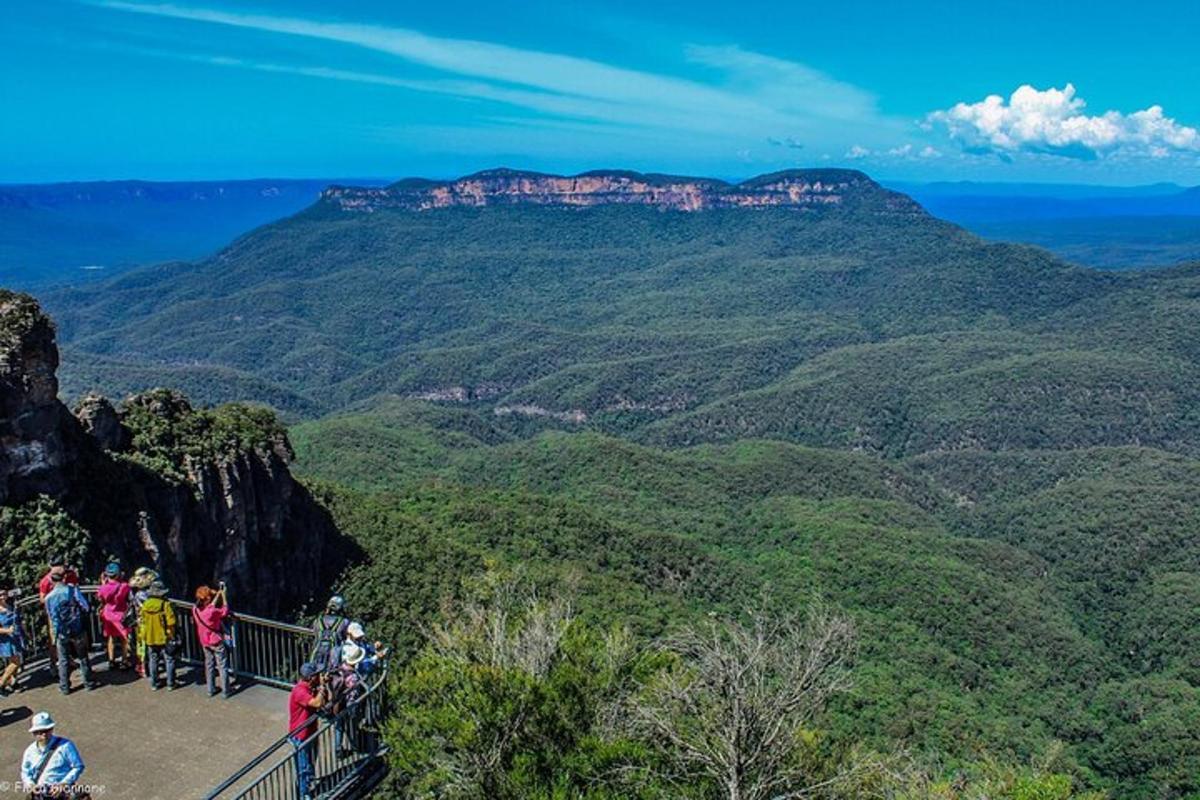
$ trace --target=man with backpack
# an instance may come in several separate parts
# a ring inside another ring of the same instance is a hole
[[[77,585],[65,583],[63,572],[52,572],[51,577],[54,588],[46,595],[45,604],[50,623],[52,641],[56,648],[59,684],[60,691],[64,694],[70,694],[70,662],[72,658],[78,660],[80,673],[86,690],[93,690],[98,685],[93,681],[88,657],[88,642],[87,620],[90,609],[87,601]]]
[[[342,646],[350,621],[345,615],[345,601],[341,596],[335,595],[328,602],[324,613],[314,622],[315,643],[308,662],[315,664],[321,672],[329,672],[337,668],[340,660]]]
[[[29,731],[34,737],[34,742],[29,745],[24,753],[21,766],[21,777],[24,793],[35,798],[64,797],[87,797],[78,791],[76,785],[84,770],[85,766],[74,743],[68,739],[54,734],[55,722],[49,713],[43,711],[34,715]]]

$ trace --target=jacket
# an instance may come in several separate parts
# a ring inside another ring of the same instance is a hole
[[[142,604],[139,616],[139,640],[148,646],[162,646],[174,638],[176,627],[176,615],[169,601],[162,598],[150,597]]]

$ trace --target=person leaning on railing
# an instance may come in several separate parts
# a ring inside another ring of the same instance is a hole
[[[314,765],[317,759],[317,741],[316,734],[319,722],[317,714],[330,699],[326,676],[316,663],[306,662],[300,667],[299,678],[291,690],[289,697],[289,730],[288,739],[295,749],[297,790],[301,800],[311,800],[315,777]]]
[[[217,692],[215,674],[218,668],[221,674],[221,691],[224,698],[229,698],[231,690],[229,660],[232,641],[227,630],[227,625],[232,616],[227,602],[224,582],[215,593],[208,585],[202,585],[195,591],[195,605],[192,610],[198,641],[202,648],[208,696],[213,697]]]

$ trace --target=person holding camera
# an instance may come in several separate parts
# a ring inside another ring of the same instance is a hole
[[[177,686],[175,679],[176,655],[178,644],[176,637],[177,625],[176,615],[169,599],[167,587],[160,581],[155,581],[147,591],[147,598],[141,605],[138,627],[140,637],[145,646],[146,654],[146,674],[153,690],[159,690],[158,671],[159,660],[165,660],[167,690],[174,690]]]
[[[227,632],[227,625],[232,615],[227,603],[225,583],[221,582],[216,593],[207,585],[199,586],[195,593],[195,605],[192,610],[198,640],[203,650],[206,685],[209,698],[217,694],[216,673],[219,668],[221,676],[221,690],[223,698],[229,698],[231,689],[230,674],[230,661],[233,637]]]
[[[17,676],[20,669],[26,648],[23,628],[20,614],[16,607],[15,602],[20,593],[15,590],[0,591],[0,663],[4,664],[0,679],[0,693],[8,695],[17,689]]]
[[[316,735],[319,723],[318,714],[330,700],[327,678],[317,663],[307,662],[300,666],[299,678],[289,694],[289,728],[288,739],[295,749],[297,789],[300,800],[312,800],[315,780],[315,769],[317,740]]]
[[[129,638],[131,633],[125,623],[129,607],[131,589],[129,583],[125,580],[118,561],[108,563],[100,579],[100,586],[97,592],[97,599],[100,604],[99,614],[103,635],[106,639],[107,654],[110,671],[118,666],[127,669],[132,667],[132,657]],[[117,645],[120,641],[121,658],[119,662],[116,657]]]

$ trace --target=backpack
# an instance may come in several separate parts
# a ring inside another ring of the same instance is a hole
[[[68,595],[67,599],[57,604],[55,608],[55,632],[58,637],[75,638],[81,635],[84,631],[84,608],[78,600],[76,595],[77,589],[69,586],[66,590]]]
[[[340,616],[324,615],[320,618],[317,633],[317,638],[310,656],[309,661],[315,663],[324,671],[331,670],[337,666],[340,655],[340,648],[348,620]]]
[[[359,676],[353,671],[348,671],[343,668],[338,668],[331,673],[327,683],[331,697],[329,712],[331,716],[337,715],[348,706],[357,700],[362,688]]]

